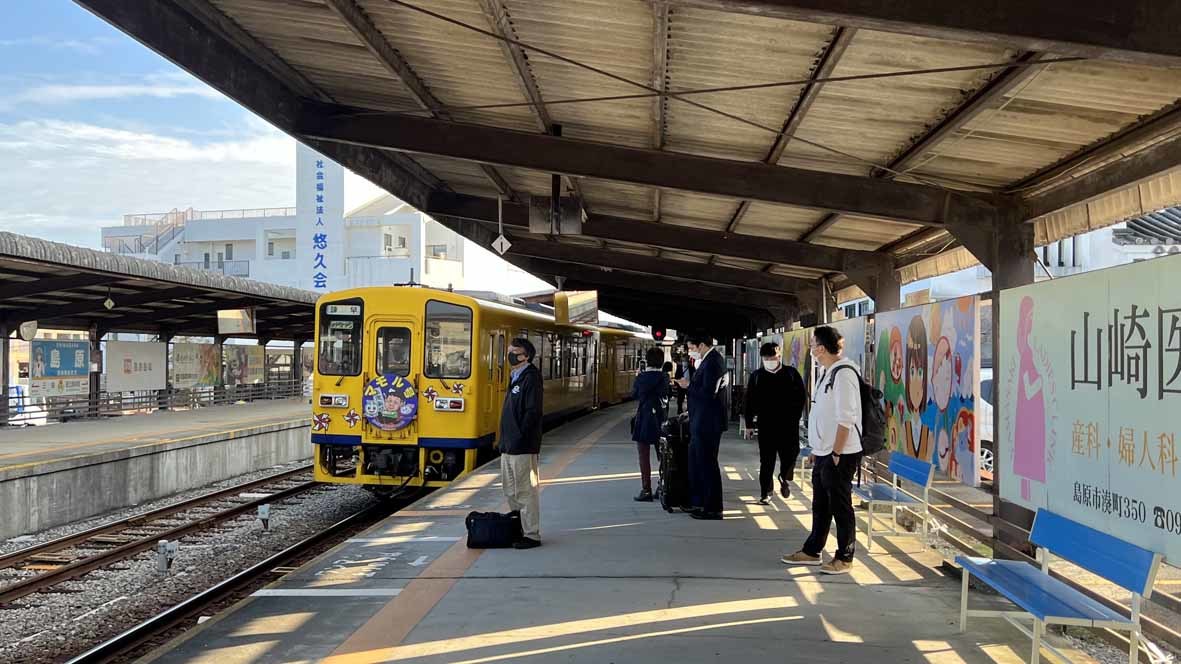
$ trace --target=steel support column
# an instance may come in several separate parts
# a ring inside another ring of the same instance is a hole
[[[98,417],[101,386],[101,377],[105,364],[105,359],[102,354],[101,342],[104,332],[100,330],[97,324],[92,324],[88,331],[88,337],[90,345],[91,367],[89,372],[88,399],[88,404],[86,417]]]
[[[827,279],[819,279],[819,283],[816,307],[816,325],[826,325],[830,322],[832,305],[830,304],[831,292]]]
[[[892,265],[885,265],[880,267],[876,278],[876,292],[874,298],[875,311],[893,311],[901,308],[901,284],[899,276]]]
[[[9,374],[10,368],[11,342],[9,328],[4,323],[0,322],[0,428],[7,425],[9,414],[9,405],[11,396],[9,392]]]

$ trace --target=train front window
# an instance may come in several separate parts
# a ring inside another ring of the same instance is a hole
[[[393,374],[404,377],[409,376],[411,360],[411,331],[403,327],[384,327],[379,330],[377,340],[377,357],[376,364],[377,372],[384,375]]]
[[[362,337],[363,305],[360,299],[323,304],[320,313],[318,355],[317,369],[321,375],[354,376],[360,374]]]
[[[431,300],[426,305],[425,345],[425,375],[430,378],[459,379],[471,376],[472,325],[473,314],[470,308],[443,302]]]

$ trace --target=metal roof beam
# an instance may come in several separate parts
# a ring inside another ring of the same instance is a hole
[[[414,71],[409,64],[388,41],[361,6],[353,0],[326,0],[328,5],[341,19],[378,61],[386,69],[403,83],[413,98],[426,110],[430,111],[435,117],[450,121],[451,116],[442,102],[437,99],[425,83]],[[515,199],[516,195],[502,175],[495,168],[481,163],[481,169],[502,195]]]
[[[1069,181],[1061,186],[1023,200],[1025,206],[1023,219],[1030,220],[1135,184],[1177,168],[1181,163],[1181,137],[1173,137],[1144,150],[1107,164]]]
[[[1010,191],[1024,191],[1051,186],[1054,181],[1066,178],[1073,172],[1087,165],[1121,157],[1162,136],[1166,136],[1181,129],[1181,103],[1176,103],[1155,114],[1081,150],[1063,160],[1038,171],[1007,188]]]
[[[888,254],[853,250],[750,235],[730,233],[602,215],[591,215],[583,226],[583,234],[594,238],[753,260],[767,261],[828,272],[841,272],[888,260]],[[496,200],[457,194],[437,193],[432,195],[424,211],[431,216],[447,216],[495,223],[497,217]],[[528,210],[524,205],[503,205],[505,225],[528,227]]]
[[[0,301],[9,300],[36,295],[40,295],[58,291],[66,291],[107,284],[119,281],[121,277],[109,275],[86,273],[72,275],[38,279],[28,282],[18,282],[4,281],[0,282]]]
[[[796,300],[790,296],[758,293],[735,288],[727,288],[661,278],[651,278],[639,280],[633,275],[602,268],[571,264],[549,259],[508,254],[505,258],[518,267],[536,275],[563,276],[571,281],[609,287],[632,289],[642,292],[652,293],[654,297],[663,295],[714,302],[720,305],[730,304],[775,311],[795,304]]]
[[[202,303],[174,308],[161,308],[148,313],[132,314],[122,318],[104,319],[103,325],[106,329],[114,330],[126,325],[136,325],[148,322],[159,322],[177,319],[182,319],[210,313],[215,313],[219,310],[237,308],[256,305],[266,301],[259,298],[246,297],[238,300]],[[312,305],[307,305],[308,310],[312,310]]]
[[[852,40],[856,30],[842,27],[838,27],[824,52],[820,57],[810,76],[810,81],[804,87],[788,115],[781,129],[763,161],[764,164],[773,165],[778,163],[790,140],[801,124],[814,103],[823,87],[823,83],[816,83],[817,79],[830,77]],[[727,226],[727,232],[733,232],[749,209],[750,201],[742,201]]]
[[[948,40],[1004,45],[1025,50],[1047,51],[1063,55],[1119,60],[1144,64],[1174,66],[1181,62],[1181,41],[1177,41],[1175,26],[1181,23],[1181,4],[1156,0],[1125,0],[1119,3],[1100,0],[990,0],[986,7],[970,2],[901,2],[885,0],[676,0],[680,4],[801,21],[824,23],[871,30],[909,34]]]
[[[796,294],[802,290],[814,289],[816,284],[808,280],[792,278],[733,268],[619,252],[558,242],[551,242],[512,235],[510,253],[590,266],[600,266],[640,275],[671,277],[690,280],[705,284],[750,289],[765,293]]]
[[[888,169],[875,169],[872,175],[884,179],[893,179],[899,171],[911,165],[930,151],[939,143],[961,129],[981,113],[1001,101],[1006,95],[1029,79],[1040,68],[1024,65],[1041,57],[1039,52],[1027,51],[1017,55],[1013,61],[1014,65],[999,72],[905,149],[888,164]],[[841,215],[831,212],[799,238],[804,242],[812,242],[837,222]]]
[[[888,182],[870,178],[623,146],[389,113],[375,114],[310,102],[306,106],[297,132],[304,137],[487,163],[615,181],[826,210],[834,210],[915,224],[941,226],[953,220],[971,221],[997,216],[1002,200],[911,183]]]
[[[193,5],[208,5],[202,0],[184,0],[187,11],[166,0],[151,2],[127,2],[123,0],[75,0],[78,4],[213,87],[282,130],[292,134],[301,99],[306,92],[302,81],[284,81],[272,72],[280,67],[273,62],[278,57],[260,45],[250,51],[244,51],[240,39],[245,33],[229,36],[196,14],[215,12],[211,7],[204,12],[190,10]],[[401,199],[417,207],[424,205],[427,194],[438,181],[402,155],[390,155],[385,186]],[[339,146],[328,145],[323,152],[332,159],[348,164],[352,151],[338,152]]]
[[[4,320],[10,325],[32,320],[42,321],[49,325],[54,318],[82,315],[93,312],[106,312],[104,298],[24,311],[18,311],[7,314]],[[205,298],[218,296],[193,287],[181,287],[143,292],[135,295],[111,296],[116,308],[123,307],[137,307],[179,298]]]

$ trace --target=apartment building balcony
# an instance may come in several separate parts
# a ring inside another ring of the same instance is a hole
[[[250,276],[250,260],[224,260],[222,261],[180,261],[173,263],[178,266],[204,270],[219,273],[226,276],[241,277],[246,278]]]

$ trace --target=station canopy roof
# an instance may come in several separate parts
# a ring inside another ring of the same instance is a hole
[[[788,320],[815,305],[819,278],[836,290],[893,268],[904,283],[974,264],[955,231],[1007,217],[1035,223],[1035,241],[1045,243],[1181,202],[1181,180],[1172,169],[1181,163],[1181,42],[1175,38],[1181,3],[1000,0],[984,3],[869,0],[253,0],[76,1],[281,128],[486,247],[495,238],[500,196],[511,262],[538,275],[566,277],[566,287],[597,287],[604,307],[633,319],[676,326],[673,314],[693,319],[724,307],[730,321]],[[551,195],[553,173],[586,216],[580,234],[529,233],[529,199]]]
[[[24,321],[36,321],[42,329],[88,329],[94,324],[102,332],[168,333],[175,335],[212,336],[217,333],[217,310],[254,307],[258,337],[270,339],[311,339],[317,293],[152,261],[0,232],[0,319],[11,331]],[[112,307],[104,305],[110,299]]]

